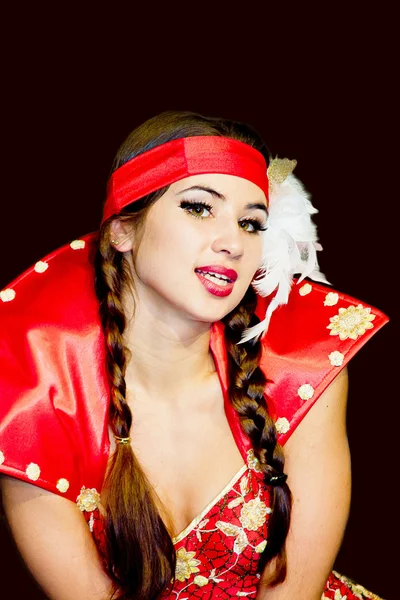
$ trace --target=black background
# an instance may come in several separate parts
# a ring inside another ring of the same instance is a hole
[[[335,287],[382,309],[392,320],[351,362],[348,425],[353,462],[354,484],[351,516],[335,568],[388,599],[397,598],[395,552],[398,537],[397,498],[393,486],[398,477],[397,461],[398,407],[396,334],[398,325],[398,193],[397,189],[398,133],[394,16],[382,2],[372,13],[362,4],[321,3],[320,7],[283,5],[278,12],[264,2],[236,10],[233,5],[182,5],[179,9],[153,8],[133,14],[119,6],[119,14],[97,8],[94,12],[57,3],[57,12],[37,6],[4,16],[2,122],[3,159],[0,252],[0,288],[51,250],[98,227],[107,177],[115,151],[128,133],[144,120],[166,109],[181,109],[248,122],[262,134],[273,154],[298,159],[296,173],[310,191],[319,213],[316,218],[324,251],[320,256],[321,268]],[[4,519],[0,517],[0,597],[33,600],[45,598],[21,566],[6,530]]]

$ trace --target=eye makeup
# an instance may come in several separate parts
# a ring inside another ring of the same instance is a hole
[[[193,217],[202,219],[207,218],[212,215],[212,206],[210,203],[203,201],[182,199],[180,202],[180,207]],[[255,217],[246,217],[238,220],[239,227],[244,231],[253,234],[266,230],[267,226],[265,222],[259,218]]]

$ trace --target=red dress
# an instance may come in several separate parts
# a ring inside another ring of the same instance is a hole
[[[2,397],[0,408],[0,471],[32,483],[77,502],[88,522],[100,552],[104,554],[104,534],[98,508],[101,490],[110,449],[108,434],[108,413],[109,395],[104,356],[104,341],[98,315],[98,303],[94,293],[92,259],[94,238],[90,235],[75,241],[43,259],[0,293],[0,386]],[[216,322],[211,328],[211,348],[224,395],[226,416],[245,464],[234,478],[186,529],[173,540],[177,551],[177,569],[173,589],[161,596],[164,600],[217,599],[244,597],[255,598],[260,581],[259,558],[267,542],[270,509],[268,488],[264,484],[248,439],[243,432],[227,396],[227,365],[223,325]],[[288,305],[275,312],[263,344],[262,368],[268,379],[267,394],[269,410],[274,419],[280,443],[284,444],[324,390],[353,355],[388,320],[381,312],[319,284],[304,283],[292,289]],[[379,598],[332,572],[322,597],[335,599]],[[260,298],[257,309],[261,317],[265,311],[268,300]]]

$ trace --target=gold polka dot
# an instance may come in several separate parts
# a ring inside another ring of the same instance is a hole
[[[302,296],[304,296],[308,294],[312,291],[312,287],[311,284],[307,283],[306,282],[299,290],[299,294]]]
[[[7,302],[11,301],[15,298],[16,294],[15,290],[11,289],[12,288],[8,288],[3,290],[0,292],[0,298],[3,302]]]
[[[62,479],[59,479],[56,485],[57,489],[61,492],[64,493],[69,489],[69,485],[70,485],[67,479],[63,478],[60,478]]]
[[[81,511],[85,511],[89,512],[93,511],[99,507],[100,503],[100,495],[95,488],[87,489],[84,485],[81,489],[80,493],[76,500],[78,507]]]
[[[332,366],[340,366],[343,364],[344,356],[345,355],[338,351],[334,351],[329,354],[329,360]]]
[[[281,434],[285,434],[290,429],[290,425],[289,421],[285,417],[281,417],[276,420],[275,425],[276,431]]]
[[[38,261],[35,265],[34,269],[36,273],[41,273],[45,272],[48,268],[48,263],[44,261]]]
[[[298,388],[298,393],[299,397],[303,400],[307,400],[313,397],[314,393],[314,388],[309,384],[304,384]]]
[[[70,243],[70,247],[74,250],[83,249],[85,246],[85,241],[83,240],[78,240],[75,240]]]
[[[339,295],[337,293],[333,292],[328,292],[330,293],[326,294],[324,301],[324,306],[331,306],[336,305],[339,299]]]
[[[35,481],[39,478],[40,474],[40,469],[38,465],[34,463],[30,463],[26,469],[26,473],[29,479]]]
[[[3,464],[5,459],[4,454],[1,450],[0,452],[0,465]]]

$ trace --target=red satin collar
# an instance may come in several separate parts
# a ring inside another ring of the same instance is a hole
[[[262,189],[268,201],[268,183],[266,162],[262,154],[256,149],[245,143],[225,137],[209,136],[195,136],[175,140],[152,149],[130,160],[114,172],[109,181],[103,218],[103,222],[113,215],[118,213],[127,205],[155,191],[182,179],[196,174],[217,173],[232,175],[247,179]]]
[[[103,334],[99,320],[98,301],[94,293],[92,256],[94,235],[89,235],[52,253],[23,274],[2,293],[0,301],[0,391],[0,471],[63,495],[75,501],[82,487],[101,489],[109,455],[108,428],[109,394]],[[329,384],[350,359],[388,320],[379,310],[363,305],[357,300],[316,283],[292,288],[288,304],[276,311],[263,345],[260,367],[267,377],[266,396],[269,412],[276,424],[279,442],[284,444]],[[211,326],[210,344],[225,400],[225,413],[234,437],[244,459],[250,446],[227,394],[229,376],[223,323],[217,322]],[[264,318],[269,298],[258,298],[257,315]],[[333,321],[339,330],[333,335],[328,327]],[[351,332],[355,318],[358,329],[356,336]],[[372,313],[372,328],[367,328]]]
[[[223,322],[216,322],[212,324],[210,331],[210,349],[213,356],[216,369],[220,382],[224,398],[224,410],[233,436],[245,463],[247,462],[247,453],[251,448],[251,444],[249,439],[245,434],[241,426],[236,412],[229,398],[228,393],[229,382],[227,353],[224,330],[225,328]]]

